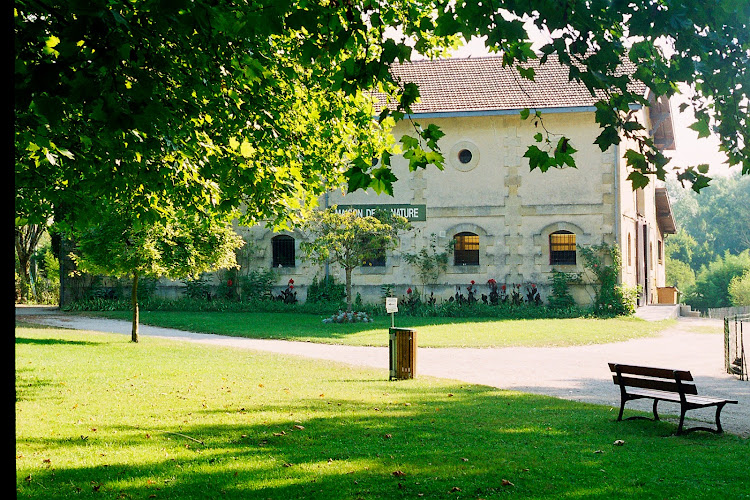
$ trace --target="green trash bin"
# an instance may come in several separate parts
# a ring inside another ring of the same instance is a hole
[[[400,379],[410,379],[415,377],[416,371],[416,357],[417,339],[415,330],[406,328],[394,328],[389,328],[389,380]]]

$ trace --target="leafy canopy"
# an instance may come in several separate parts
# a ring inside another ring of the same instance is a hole
[[[402,153],[412,169],[442,165],[438,127],[415,124],[412,136],[393,141],[388,133],[418,99],[419,89],[410,82],[394,82],[388,67],[418,55],[434,56],[464,40],[479,37],[525,78],[535,78],[525,61],[555,54],[574,79],[603,94],[595,115],[602,131],[595,142],[604,150],[626,138],[633,187],[643,186],[652,174],[664,179],[669,164],[630,110],[630,104],[649,104],[632,83],[641,82],[658,96],[673,96],[681,83],[694,88],[695,129],[702,137],[715,130],[731,164],[742,164],[742,173],[750,173],[750,149],[748,117],[750,0],[687,1],[655,0],[566,2],[409,0],[248,0],[233,2],[134,0],[119,3],[112,0],[18,0],[14,12],[15,60],[14,68],[16,217],[22,221],[41,222],[61,205],[76,206],[76,225],[95,219],[98,202],[127,204],[144,223],[174,216],[175,206],[194,214],[234,216],[242,209],[246,224],[264,219],[279,223],[314,205],[324,189],[341,185],[392,194],[394,177],[389,158]],[[526,152],[533,169],[575,165],[573,151],[565,138],[548,143],[542,135]],[[698,190],[708,184],[707,166],[680,165],[678,177]],[[522,19],[553,35],[538,55],[532,51]],[[619,71],[624,57],[636,65],[632,75]],[[373,103],[376,95],[388,97],[384,108]]]

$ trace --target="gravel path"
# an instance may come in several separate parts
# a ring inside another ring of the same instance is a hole
[[[680,317],[676,326],[655,337],[610,344],[552,348],[501,348],[493,349],[417,348],[416,374],[459,380],[466,382],[590,403],[619,407],[619,391],[612,383],[607,362],[628,363],[691,370],[700,393],[739,400],[739,405],[726,405],[720,416],[724,430],[750,439],[750,384],[724,372],[722,320]],[[272,340],[261,340],[193,333],[141,325],[140,335],[161,337],[330,360],[355,365],[388,369],[388,349],[381,347],[358,347]],[[94,331],[130,334],[130,322],[67,315],[51,308],[16,307],[16,316],[31,316],[35,322],[48,325]],[[713,423],[715,410],[709,409],[688,412],[689,419]],[[662,403],[659,412],[665,420],[680,413],[677,405]],[[628,408],[650,410],[650,403],[630,402]]]

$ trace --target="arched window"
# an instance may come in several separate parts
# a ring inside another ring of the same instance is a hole
[[[549,243],[550,265],[576,265],[576,235],[569,231],[558,231],[550,234],[549,239]]]
[[[274,268],[281,267],[295,267],[295,240],[293,237],[285,235],[279,235],[272,238],[272,265]]]
[[[455,235],[454,258],[454,265],[458,266],[475,265],[479,265],[479,237],[477,234],[469,232],[462,232]]]

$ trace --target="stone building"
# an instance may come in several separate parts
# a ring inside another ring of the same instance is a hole
[[[632,190],[623,156],[627,143],[603,152],[594,142],[600,130],[594,119],[596,99],[581,85],[568,81],[567,71],[551,62],[536,68],[535,82],[523,80],[496,57],[474,58],[417,61],[394,68],[397,75],[420,86],[421,100],[408,120],[401,121],[394,132],[396,138],[407,132],[412,120],[424,126],[434,122],[446,133],[439,144],[446,159],[444,172],[433,168],[410,173],[404,158],[393,158],[393,168],[397,178],[393,197],[366,192],[328,194],[320,204],[366,210],[376,207],[397,209],[412,221],[413,230],[402,234],[399,247],[378,261],[354,270],[353,283],[365,301],[379,299],[382,285],[394,285],[395,293],[402,297],[407,287],[422,287],[415,269],[402,257],[430,244],[433,238],[441,248],[454,241],[447,269],[436,284],[426,289],[444,300],[473,280],[480,289],[492,278],[499,284],[536,284],[545,299],[553,270],[579,273],[584,270],[578,247],[606,242],[621,248],[621,284],[642,287],[640,305],[657,302],[657,288],[665,285],[664,237],[676,231],[667,192],[654,178],[644,189]],[[316,276],[331,273],[343,281],[343,272],[334,268],[326,269],[303,261],[299,245],[302,235],[294,231],[277,234],[261,227],[243,228],[243,235],[261,249],[257,264],[278,269],[280,287],[293,278],[303,300],[305,287]],[[576,168],[531,171],[524,153],[538,131],[531,120],[521,120],[520,109],[541,110],[546,131],[567,136],[576,150]],[[674,149],[669,101],[650,98],[654,104],[648,108],[632,107],[661,148]],[[574,289],[575,298],[583,304],[592,300],[592,290],[584,286]]]

